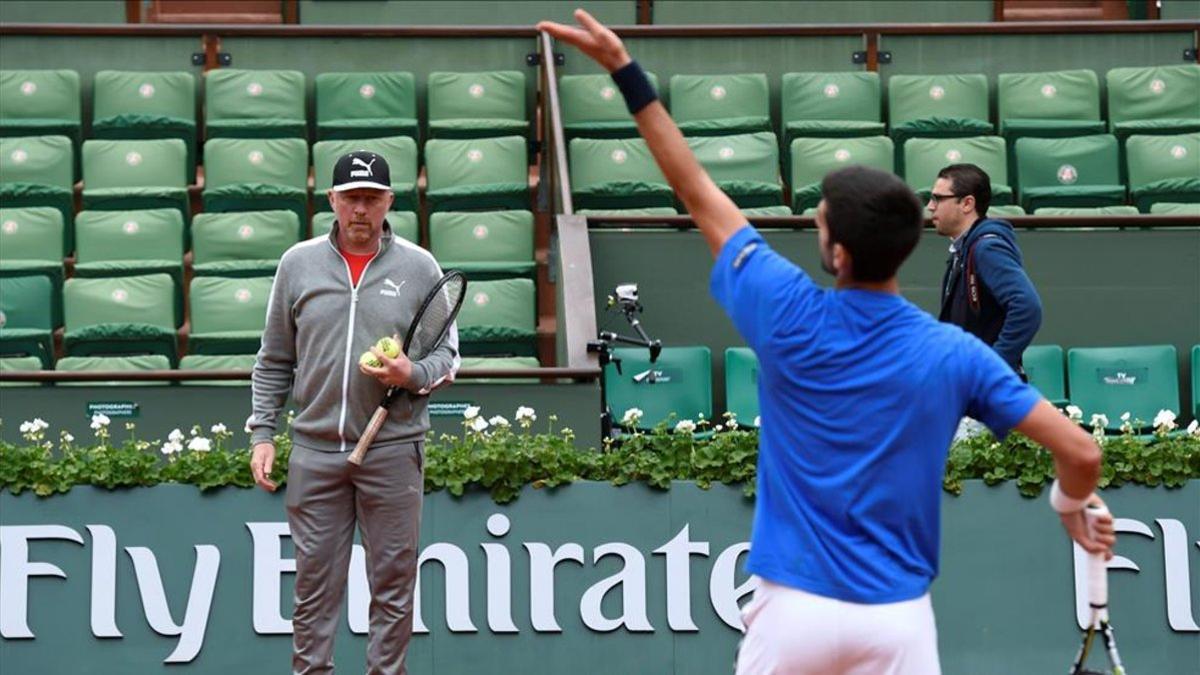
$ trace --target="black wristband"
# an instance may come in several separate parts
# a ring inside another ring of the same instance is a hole
[[[644,72],[636,61],[631,62],[611,73],[611,77],[623,95],[628,109],[631,114],[635,115],[651,103],[658,99],[657,93]]]

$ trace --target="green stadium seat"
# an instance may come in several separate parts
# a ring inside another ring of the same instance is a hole
[[[42,136],[50,135],[67,137],[77,146],[81,140],[81,94],[79,74],[71,70],[0,70],[0,136],[7,137]]]
[[[679,215],[679,212],[673,207],[650,207],[646,208],[618,209],[576,209],[574,213],[577,215],[590,216],[670,216]]]
[[[793,193],[792,208],[795,213],[801,213],[807,208],[817,206],[821,198],[821,182],[828,173],[852,165],[862,165],[889,172],[893,171],[894,151],[893,141],[884,135],[858,138],[797,138],[791,142],[790,155]]]
[[[1029,383],[1054,405],[1063,409],[1068,403],[1064,370],[1064,352],[1060,345],[1030,345],[1023,353],[1022,364]]]
[[[238,354],[204,355],[190,354],[181,358],[178,370],[252,370],[256,360],[256,354]],[[220,386],[247,387],[251,385],[251,380],[198,380],[186,379],[179,382],[184,386]]]
[[[71,356],[60,359],[56,365],[56,370],[68,372],[107,371],[118,371],[125,372],[171,370],[171,360],[162,354],[146,354],[144,355],[112,356]],[[170,386],[172,381],[162,380],[131,381],[115,380],[103,382],[60,382],[55,386]]]
[[[990,135],[995,131],[989,119],[988,81],[984,74],[940,74],[936,75],[893,75],[887,82],[890,134],[900,149],[911,138],[957,138]]]
[[[1139,214],[1138,208],[1131,206],[1107,206],[1103,207],[1043,207],[1035,209],[1033,216],[1103,216],[1108,215],[1135,216]]]
[[[94,104],[91,138],[114,140],[142,140],[176,138],[184,142],[187,150],[188,183],[195,183],[196,147],[196,89],[194,76],[188,72],[138,72],[105,70],[96,73],[93,85]]]
[[[977,165],[988,174],[991,182],[993,206],[1012,204],[1014,196],[1008,177],[1008,162],[1004,138],[996,136],[981,136],[968,138],[914,138],[903,144],[904,172],[907,184],[916,191],[923,201],[928,201],[937,175],[940,170],[951,164],[968,163]]]
[[[190,286],[189,301],[190,332],[188,338],[188,354],[220,355],[227,354],[255,354],[259,350],[273,281],[271,277],[243,278],[198,277],[193,279]]]
[[[781,102],[781,122],[784,132],[784,147],[790,147],[791,140],[797,137],[852,137],[881,135],[886,132],[881,115],[881,90],[878,74],[873,72],[799,72],[783,74],[782,79]]]
[[[629,138],[638,136],[636,124],[627,110],[624,99],[608,74],[596,75],[567,75],[560,78],[558,87],[563,129],[567,139],[578,138]],[[647,76],[654,88],[658,91],[658,78],[652,73],[646,72]]]
[[[707,346],[665,347],[654,364],[650,364],[648,350],[644,348],[619,348],[613,350],[613,356],[622,361],[622,373],[618,374],[614,364],[608,364],[604,371],[607,405],[612,414],[615,426],[619,425],[625,411],[635,407],[643,411],[638,428],[651,429],[660,423],[668,422],[674,414],[675,421],[688,420],[712,419],[712,376],[711,351]],[[655,382],[649,381],[651,372],[655,377]]]
[[[618,209],[674,207],[674,194],[650,153],[643,139],[577,139],[569,142],[569,164],[573,201],[576,208],[593,209]]]
[[[1140,420],[1142,429],[1149,427],[1159,410],[1165,409],[1180,412],[1179,379],[1176,348],[1171,345],[1141,346],[1098,348],[1073,348],[1068,351],[1068,376],[1070,384],[1070,401],[1083,410],[1085,424],[1095,413],[1103,414],[1109,419],[1108,429],[1115,430],[1122,426],[1121,415],[1127,412],[1131,415],[1130,421]]]
[[[526,142],[523,137],[509,136],[504,138],[448,139],[431,140],[425,144],[425,152],[427,187],[426,198],[430,211],[513,209],[528,209],[530,204]]]
[[[420,238],[418,217],[415,212],[388,212],[386,219],[394,235],[416,244],[420,244]],[[331,212],[318,212],[313,215],[311,223],[312,229],[312,237],[328,236],[337,217]]]
[[[769,88],[766,75],[761,73],[744,74],[690,75],[674,75],[669,80],[670,113],[686,136],[712,136],[763,132],[771,130]]]
[[[182,307],[176,303],[174,281],[166,273],[139,276],[108,278],[73,278],[65,281],[63,292],[64,314],[64,345],[67,356],[91,356],[157,354],[165,356],[174,364],[177,353],[175,329],[182,323]]]
[[[742,214],[747,217],[764,216],[790,216],[794,215],[791,208],[785,205],[778,205],[774,206],[769,206],[749,208],[745,208],[741,209]]]
[[[1028,137],[1057,138],[1099,134],[1105,133],[1107,127],[1100,117],[1100,93],[1098,77],[1092,70],[1067,70],[1063,71],[1028,73],[1003,73],[998,76],[997,92],[1000,133],[1011,143],[1019,138]]]
[[[534,255],[534,218],[532,212],[515,210],[490,212],[442,212],[431,214],[429,222],[430,250],[443,269],[461,269],[472,281],[515,276],[526,276],[532,278],[536,270]]]
[[[300,240],[300,225],[293,211],[267,211],[231,213],[205,213],[197,215],[192,225],[193,265],[194,275],[201,276],[244,277],[273,276],[283,253]]]
[[[462,357],[459,371],[465,370],[488,369],[533,369],[541,367],[536,357]],[[536,384],[541,381],[537,378],[473,378],[468,381],[471,385],[480,384],[510,385],[515,384]]]
[[[739,207],[749,208],[781,205],[784,201],[779,169],[778,140],[773,132],[759,132],[748,134],[689,138],[688,143],[697,158],[713,180]]]
[[[1109,131],[1122,139],[1134,134],[1161,134],[1172,135],[1200,131],[1200,65],[1186,65],[1125,68],[1115,68],[1108,71],[1107,77]]]
[[[530,127],[526,111],[526,85],[524,72],[518,71],[492,71],[488,72],[430,72],[427,81],[428,109],[428,127],[430,138],[455,139],[519,136],[523,139],[528,135]]]
[[[0,357],[33,357],[38,359],[43,369],[52,368],[54,352],[52,334],[60,319],[55,313],[58,303],[54,302],[55,289],[50,279],[44,276],[24,276],[20,277],[0,277]]]
[[[0,208],[0,278],[12,277],[41,276],[46,278],[52,289],[51,306],[55,325],[61,325],[61,289],[64,276],[63,259],[65,254],[64,231],[61,212],[48,206],[10,209]]]
[[[308,219],[307,181],[308,177],[308,146],[301,138],[252,139],[218,138],[206,142],[204,147],[205,163],[205,186],[202,197],[205,212],[259,211],[285,209],[295,212],[300,223]]]
[[[37,206],[50,206],[59,210],[65,224],[71,223],[74,215],[74,154],[70,138],[63,136],[39,136],[35,137],[0,138],[0,206],[11,208]],[[68,243],[70,239],[68,226]]]
[[[1017,172],[1020,203],[1028,212],[1045,206],[1084,207],[1123,205],[1125,201],[1125,188],[1119,176],[1117,139],[1111,135],[1103,134],[1074,138],[1022,138],[1016,141]]]
[[[0,356],[0,373],[33,372],[50,369],[38,357],[30,356]],[[43,386],[47,383],[0,381],[0,387],[32,387]]]
[[[1156,202],[1185,203],[1200,203],[1200,132],[1190,134],[1153,136],[1137,135],[1128,137],[1125,147],[1129,179],[1130,199],[1141,212],[1148,212]]]
[[[1018,205],[999,205],[990,207],[988,213],[989,217],[1027,216],[1027,213],[1024,208]]]
[[[1200,203],[1179,203],[1157,202],[1150,206],[1150,213],[1160,215],[1189,215],[1200,216]]]
[[[457,320],[461,354],[471,356],[534,356],[536,351],[536,292],[533,280],[526,278],[474,281],[469,283],[466,296]]]
[[[190,215],[190,204],[187,189],[187,147],[180,139],[160,139],[156,140],[89,140],[84,142],[82,150],[83,170],[83,208],[90,210],[137,210],[167,208],[177,209],[185,219]]]
[[[756,355],[751,348],[740,347],[725,349],[725,386],[726,410],[735,415],[739,425],[754,426],[754,421],[760,414],[758,395],[759,363]]]
[[[317,140],[364,139],[404,136],[418,140],[418,130],[415,80],[411,72],[330,72],[318,74],[315,79]]]
[[[205,139],[228,138],[307,138],[305,96],[305,78],[302,72],[286,70],[248,70],[228,68],[219,68],[205,72]],[[205,158],[206,171],[208,159],[206,143]]]
[[[76,277],[107,277],[167,273],[173,278],[176,290],[181,292],[183,287],[184,223],[181,214],[175,208],[133,211],[83,211],[77,216],[76,225],[78,243],[74,273]]]
[[[419,207],[417,189],[418,167],[418,152],[415,139],[407,136],[394,136],[386,138],[335,140],[320,141],[313,145],[313,156],[314,208],[318,211],[331,211],[332,207],[326,194],[332,185],[333,168],[339,158],[350,152],[364,150],[372,152],[384,158],[388,165],[394,199],[392,211],[416,211]]]

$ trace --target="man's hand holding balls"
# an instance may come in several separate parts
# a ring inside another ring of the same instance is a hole
[[[360,371],[367,375],[374,377],[387,386],[395,386],[408,389],[412,371],[412,363],[402,352],[397,337],[382,337],[375,345],[361,355],[359,360]]]

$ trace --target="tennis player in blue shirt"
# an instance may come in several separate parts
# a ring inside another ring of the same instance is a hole
[[[659,167],[705,237],[716,260],[710,289],[760,360],[761,425],[757,501],[747,567],[759,584],[742,617],[747,630],[738,659],[738,674],[787,673],[886,675],[939,674],[935,623],[927,589],[937,573],[940,521],[940,492],[948,446],[961,417],[968,414],[1001,435],[1014,428],[1051,450],[1058,477],[1051,490],[1051,502],[1070,536],[1088,551],[1110,555],[1114,539],[1111,517],[1101,518],[1090,531],[1082,512],[1087,503],[1103,504],[1094,492],[1100,473],[1100,450],[1089,436],[1038,395],[993,350],[956,326],[941,323],[900,296],[895,273],[919,241],[924,213],[914,193],[892,174],[855,166],[826,176],[816,221],[823,269],[835,277],[834,289],[819,288],[805,272],[775,252],[703,170],[637,63],[632,61],[618,37],[581,9],[574,14],[582,29],[544,21],[537,28],[579,48],[611,73]]]

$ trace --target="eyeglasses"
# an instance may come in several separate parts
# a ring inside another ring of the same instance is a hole
[[[947,199],[961,199],[962,197],[952,194],[943,194],[931,193],[929,201],[935,204],[939,204],[943,201]]]

